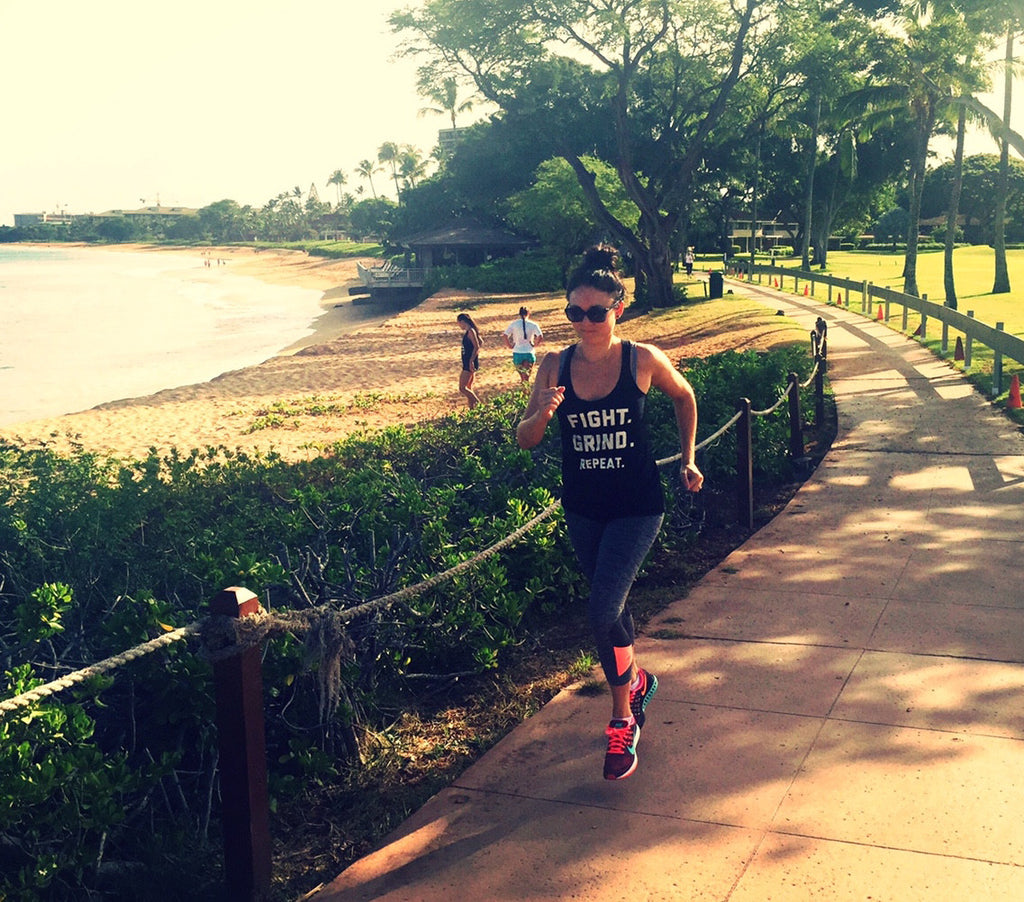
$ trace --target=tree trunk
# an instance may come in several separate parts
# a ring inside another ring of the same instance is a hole
[[[954,175],[947,214],[944,254],[944,279],[945,305],[955,310],[958,308],[955,285],[953,258],[959,215],[959,206],[963,180],[963,165],[966,119],[966,108],[960,105],[958,118],[956,144],[954,160]]]
[[[917,133],[914,148],[914,158],[911,162],[909,219],[907,233],[904,273],[904,293],[914,296],[920,296],[916,276],[916,270],[923,189],[927,163],[928,147],[935,121],[935,98],[929,97],[917,114]]]
[[[642,271],[642,283],[638,272],[638,284],[644,284],[646,297],[641,300],[645,307],[667,307],[675,304],[674,288],[674,276],[671,252],[669,244],[650,238],[641,256],[637,261]]]
[[[810,269],[809,252],[812,228],[812,216],[814,189],[814,178],[817,159],[817,146],[819,130],[821,103],[820,95],[816,95],[814,101],[815,106],[812,130],[808,155],[807,172],[805,178],[804,221],[802,247],[802,267],[805,271]]]
[[[666,219],[658,214],[637,180],[623,178],[627,193],[642,211],[636,234],[615,218],[605,205],[596,188],[595,177],[586,167],[578,156],[570,152],[563,152],[562,157],[573,168],[580,186],[599,222],[617,237],[637,266],[636,296],[643,307],[660,306],[671,306],[674,302],[671,230]]]
[[[750,248],[751,275],[753,271],[753,267],[756,263],[757,238],[756,234],[757,230],[758,203],[759,199],[761,166],[761,156],[762,140],[764,132],[764,119],[759,122],[755,154],[755,166],[752,187],[752,200]]]
[[[1011,292],[1006,256],[1005,233],[1006,200],[1009,183],[1009,136],[1003,135],[1000,142],[1001,146],[1000,164],[997,187],[994,228],[995,274],[992,294]],[[1010,126],[1010,116],[1012,111],[1013,53],[1013,32],[1011,27],[1007,34],[1005,68],[1003,124],[1007,130]]]

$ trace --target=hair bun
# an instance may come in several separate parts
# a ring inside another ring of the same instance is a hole
[[[602,244],[589,248],[584,257],[583,266],[587,269],[594,271],[616,272],[617,268],[617,252],[612,246]]]

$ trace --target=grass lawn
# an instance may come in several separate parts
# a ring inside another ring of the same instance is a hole
[[[1007,262],[1011,287],[1010,293],[996,295],[990,294],[994,278],[994,250],[988,246],[959,247],[954,254],[954,271],[959,311],[965,314],[972,310],[976,319],[993,327],[1001,321],[1007,332],[1024,338],[1024,250],[1007,250]],[[902,291],[904,257],[902,253],[890,254],[842,251],[829,253],[826,274]],[[993,353],[975,340],[970,369],[965,374],[984,396],[1001,405],[1005,403],[1013,374],[1024,380],[1024,363],[1004,357],[1001,393],[994,397],[992,387]],[[945,299],[943,283],[943,252],[919,253],[917,264],[917,280],[920,291],[930,302],[942,305]],[[956,330],[950,328],[947,349],[941,348],[941,324],[930,319],[924,344],[960,370],[964,370],[963,361],[954,360],[957,337],[965,337]],[[889,327],[902,331],[903,307],[893,303],[890,307]],[[920,316],[910,309],[905,333],[913,335],[920,324]],[[813,296],[825,303],[828,299],[828,286],[817,284]],[[850,300],[850,309],[859,310],[861,305],[860,293],[856,291]],[[789,268],[799,268],[799,259],[784,259],[778,263]],[[1007,411],[1015,421],[1024,425],[1024,411]]]

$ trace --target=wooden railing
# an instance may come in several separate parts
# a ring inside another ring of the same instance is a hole
[[[367,287],[371,288],[418,288],[424,285],[426,270],[422,268],[403,268],[390,263],[386,263],[378,267],[366,267],[357,262],[357,273]]]
[[[976,320],[972,310],[965,314],[946,306],[928,301],[927,296],[919,297],[876,285],[868,281],[859,281],[769,264],[752,264],[748,261],[730,262],[730,271],[752,283],[755,277],[761,285],[765,276],[772,280],[774,287],[785,288],[786,280],[792,281],[794,293],[800,294],[800,285],[804,284],[812,296],[817,283],[828,287],[828,303],[840,303],[849,308],[852,294],[858,295],[861,311],[870,318],[880,306],[883,321],[890,322],[890,306],[897,303],[902,309],[902,329],[907,332],[909,311],[913,310],[921,316],[921,323],[914,335],[924,340],[927,336],[930,319],[941,323],[941,349],[944,354],[948,351],[950,328],[964,334],[964,367],[969,370],[972,364],[973,344],[975,340],[993,351],[992,397],[1002,394],[1003,356],[1024,365],[1024,339],[1005,331],[1004,322],[997,322],[994,327]]]

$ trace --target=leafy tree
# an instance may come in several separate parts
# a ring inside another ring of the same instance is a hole
[[[895,252],[897,242],[906,238],[908,226],[910,220],[907,211],[898,207],[890,210],[886,213],[874,224],[873,229],[876,240],[880,239],[891,242]]]
[[[122,243],[130,241],[137,236],[137,232],[133,224],[126,217],[118,216],[100,218],[96,226],[96,233],[104,240],[117,243]]]
[[[215,241],[229,242],[243,239],[243,212],[235,200],[225,199],[209,205],[199,210],[197,215],[203,231]]]
[[[570,165],[563,158],[554,158],[541,164],[536,171],[532,186],[508,199],[508,219],[515,226],[535,236],[556,253],[564,275],[572,261],[586,246],[601,235],[601,229]],[[597,158],[583,156],[582,162],[594,175],[596,187],[617,219],[631,228],[636,228],[640,212],[628,198],[613,168]]]
[[[379,238],[389,235],[392,231],[397,205],[388,198],[375,198],[361,200],[354,204],[350,213],[350,219],[353,230],[359,236],[371,236]]]
[[[192,242],[201,239],[203,232],[203,227],[198,215],[184,215],[176,218],[167,226],[165,234],[168,239],[183,242]]]
[[[424,0],[418,7],[391,15],[393,29],[409,36],[408,53],[422,52],[430,58],[421,70],[421,82],[462,75],[471,78],[481,94],[542,146],[552,147],[571,167],[600,224],[623,245],[638,267],[638,293],[648,290],[653,304],[672,302],[673,239],[687,217],[698,172],[705,164],[711,132],[721,123],[748,57],[747,41],[773,4],[756,0],[704,3],[636,2],[632,0],[537,0],[513,5],[495,0]],[[595,152],[612,162],[625,191],[641,213],[635,230],[614,216],[582,157]]]
[[[444,176],[450,181],[453,191],[465,209],[485,218],[499,219],[503,212],[507,198],[529,187],[534,172],[543,161],[552,157],[556,152],[552,142],[548,140],[536,140],[533,134],[519,128],[516,122],[507,117],[498,117],[487,122],[475,124],[466,130],[466,134],[444,166]]]
[[[392,231],[389,237],[406,236],[436,228],[439,224],[452,222],[461,218],[471,212],[462,196],[458,193],[454,182],[448,173],[442,172],[427,178],[405,192],[403,204],[392,211]]]
[[[990,244],[994,242],[997,200],[996,195],[1000,188],[1000,156],[993,154],[978,154],[965,158],[962,165],[961,192],[958,208],[964,219],[964,239],[973,244]],[[1009,177],[1004,190],[1008,224],[1007,237],[1012,241],[1024,241],[1024,220],[1020,219],[1024,198],[1024,160],[1009,160]],[[945,206],[950,189],[956,178],[954,162],[945,162],[928,173],[930,185],[926,189],[923,208],[927,216],[938,216],[947,210]]]

